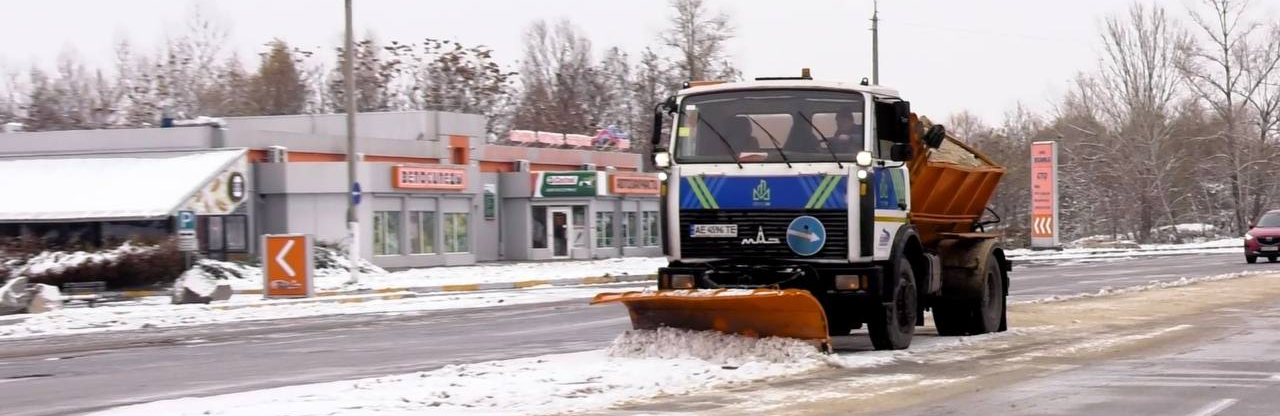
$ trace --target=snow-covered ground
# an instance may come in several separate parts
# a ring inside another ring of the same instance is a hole
[[[98,415],[331,415],[416,415],[427,414],[526,415],[568,413],[605,409],[618,404],[665,395],[681,395],[741,385],[833,368],[871,368],[914,357],[1029,331],[1025,330],[971,337],[921,338],[908,351],[881,351],[826,355],[802,341],[776,338],[759,339],[708,332],[698,332],[665,328],[654,331],[630,331],[620,336],[609,349],[449,366],[433,371],[271,389],[207,397],[170,400],[108,410]]]
[[[94,308],[69,308],[41,314],[19,315],[0,317],[0,340],[34,336],[79,334],[83,333],[201,325],[344,314],[389,313],[491,307],[573,300],[583,300],[617,285],[595,285],[578,287],[535,288],[515,291],[432,294],[397,300],[373,300],[356,303],[304,303],[288,300],[263,301],[258,295],[238,295],[233,297],[229,304],[239,306],[254,306],[237,309],[218,309],[228,304],[202,305],[172,305],[163,297],[148,298],[127,304],[107,304]]]
[[[1110,261],[1129,258],[1149,256],[1159,256],[1175,254],[1231,254],[1242,253],[1243,240],[1239,238],[1230,238],[1196,243],[1174,244],[1151,244],[1132,249],[1094,248],[1069,248],[1061,250],[1042,250],[1018,249],[1006,251],[1006,255],[1010,260],[1019,261],[1050,261],[1069,260]]]
[[[366,273],[361,275],[360,282],[355,285],[348,285],[349,273],[335,269],[318,269],[315,284],[319,291],[398,288],[429,286],[515,282],[520,281],[565,279],[607,276],[638,275],[648,275],[656,273],[657,269],[668,265],[664,257],[629,257],[598,260],[494,263],[470,266],[441,267],[414,269],[388,273]],[[245,278],[231,280],[234,289],[262,289],[260,269],[254,267],[240,266]]]

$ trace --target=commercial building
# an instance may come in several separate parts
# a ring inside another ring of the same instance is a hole
[[[24,235],[54,240],[98,243],[150,236],[159,238],[174,233],[173,216],[183,209],[197,212],[200,250],[212,258],[252,257],[260,234],[309,233],[322,243],[344,245],[348,199],[353,197],[347,181],[345,118],[342,114],[226,118],[216,125],[144,129],[95,130],[0,134],[0,184],[12,193],[0,202],[0,237]],[[481,261],[658,255],[658,180],[650,174],[636,172],[642,164],[638,154],[587,148],[512,146],[485,143],[484,117],[465,114],[419,111],[357,115],[359,202],[357,211],[361,254],[382,267],[399,268],[470,264]]]

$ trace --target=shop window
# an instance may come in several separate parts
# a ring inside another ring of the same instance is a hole
[[[225,237],[225,245],[227,250],[239,252],[248,250],[248,224],[246,216],[235,215],[225,217],[224,223]]]
[[[469,252],[468,213],[444,213],[445,241],[445,248],[447,252],[454,253],[458,253]]]
[[[659,245],[659,232],[660,228],[658,211],[645,211],[643,214],[643,228],[643,246],[655,246]]]
[[[374,244],[373,251],[375,255],[397,255],[401,254],[399,245],[400,223],[400,211],[374,211]]]
[[[411,254],[427,254],[435,252],[434,244],[435,230],[435,212],[431,211],[409,211],[409,226],[408,230],[410,241],[410,245],[409,250]]]
[[[631,247],[638,246],[639,232],[637,216],[637,212],[625,212],[622,227],[622,232],[625,246]]]
[[[613,228],[614,212],[597,212],[595,225],[596,245],[599,248],[608,248],[614,246],[613,237]]]
[[[573,218],[573,222],[572,246],[574,247],[581,248],[586,247],[587,236],[585,231],[586,227],[586,206],[574,206],[572,210]]]
[[[533,206],[531,212],[531,225],[531,236],[532,248],[539,249],[543,249],[547,248],[547,214],[546,207],[540,206]]]
[[[231,252],[247,252],[249,247],[248,240],[249,233],[247,215],[236,215],[214,216],[198,216],[198,236],[200,249],[217,259],[223,258],[220,253]]]

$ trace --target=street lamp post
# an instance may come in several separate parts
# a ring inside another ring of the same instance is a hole
[[[356,206],[358,202],[359,192],[357,173],[357,161],[355,124],[356,110],[355,83],[353,71],[354,49],[352,9],[352,0],[345,0],[345,38],[343,71],[344,87],[344,96],[346,100],[347,160],[349,185],[348,190],[348,206],[346,218],[347,222],[349,243],[348,248],[350,279],[348,283],[353,284],[358,283],[359,277],[360,241]]]

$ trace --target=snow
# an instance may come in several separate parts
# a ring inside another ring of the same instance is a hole
[[[214,174],[243,154],[243,150],[222,150],[191,153],[170,153],[132,154],[128,156],[12,158],[0,161],[0,177],[5,178],[5,191],[10,195],[21,195],[25,197],[0,198],[0,220],[43,220],[121,218],[149,218],[166,217]]]
[[[37,336],[66,335],[151,328],[182,327],[345,314],[393,314],[452,309],[481,308],[575,300],[584,302],[598,292],[611,290],[615,285],[596,285],[587,287],[559,288],[533,288],[521,290],[467,293],[440,293],[395,300],[371,300],[363,302],[337,302],[346,298],[359,298],[338,296],[322,298],[330,302],[319,303],[302,300],[263,300],[261,295],[235,295],[228,302],[209,305],[197,304],[172,305],[168,296],[144,298],[138,301],[102,304],[94,308],[65,308],[61,310],[37,315],[15,315],[20,319],[0,321],[0,340]]]
[[[1136,249],[1082,248],[1069,248],[1061,250],[1042,250],[1018,249],[1005,251],[1006,257],[1016,261],[1051,260],[1112,259],[1179,254],[1232,254],[1239,253],[1243,246],[1243,240],[1239,238],[1228,238],[1195,243],[1173,244],[1148,244]]]
[[[152,246],[135,246],[126,242],[120,246],[112,249],[94,252],[78,251],[74,252],[52,251],[45,251],[26,260],[25,264],[11,273],[16,276],[35,276],[50,273],[60,273],[66,269],[92,263],[112,263],[124,255],[145,253],[157,249]]]

